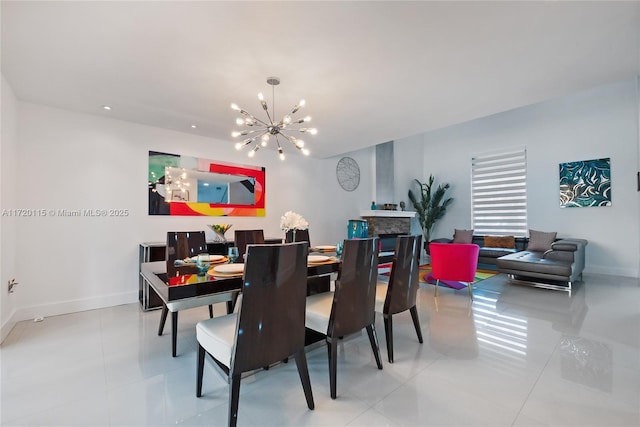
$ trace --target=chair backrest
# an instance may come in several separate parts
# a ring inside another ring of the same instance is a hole
[[[434,243],[430,243],[430,249],[432,272],[433,277],[438,280],[447,280],[467,282],[474,282],[477,268],[479,250],[479,246],[474,244]]]
[[[233,350],[230,371],[238,373],[260,368],[284,359],[305,347],[305,315],[308,243],[304,242],[299,243],[268,245],[253,245],[249,247],[242,288],[242,300],[237,323],[235,346]]]
[[[197,255],[201,253],[207,253],[207,247],[205,233],[204,231],[186,231],[174,232],[167,232],[167,239],[165,253],[165,258],[167,265],[167,272],[170,276],[174,275],[175,270],[174,263],[176,260],[180,260]]]
[[[247,245],[252,244],[263,244],[265,243],[263,230],[259,229],[260,230],[235,230],[234,237],[234,243],[238,248],[238,262],[244,262],[244,256],[247,249]]]
[[[295,235],[295,237],[293,230],[286,231],[285,240],[286,243],[297,242],[303,242],[305,241],[310,244],[309,232],[308,229],[304,229],[306,230],[296,230]]]
[[[375,318],[375,298],[378,268],[378,237],[373,238],[345,240],[342,255],[342,266],[336,281],[334,298],[328,328],[328,335],[335,337],[354,333],[373,323]]]
[[[398,236],[396,241],[395,252],[383,310],[384,314],[393,314],[405,311],[416,305],[416,296],[419,285],[419,269],[420,255],[422,248],[422,237],[418,235],[413,235],[409,236]]]

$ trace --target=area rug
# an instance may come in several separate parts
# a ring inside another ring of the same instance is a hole
[[[419,279],[421,283],[435,285],[436,281],[431,274],[431,266],[427,264],[420,266]],[[498,274],[497,271],[478,269],[476,272],[474,283],[490,278]],[[445,285],[454,289],[461,289],[466,287],[466,284],[455,281],[449,281],[441,280],[439,285]],[[379,271],[381,275],[390,275],[391,262],[387,264],[381,264],[379,267]]]

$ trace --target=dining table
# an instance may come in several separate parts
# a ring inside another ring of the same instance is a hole
[[[141,264],[140,275],[158,295],[165,305],[173,311],[218,303],[228,302],[227,312],[233,311],[235,302],[242,289],[243,273],[216,273],[214,263],[206,274],[199,274],[198,269],[195,263],[184,262],[177,265],[170,265],[165,261],[154,261]],[[307,269],[307,291],[309,295],[315,293],[329,291],[331,280],[335,279],[341,265],[340,259],[326,252],[310,253]],[[172,339],[173,355],[176,356],[177,327],[172,321]],[[226,263],[224,265],[234,265]]]

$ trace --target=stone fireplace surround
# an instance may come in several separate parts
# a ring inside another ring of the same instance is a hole
[[[381,248],[381,252],[393,251],[395,248],[395,240],[398,235],[403,235],[410,234],[411,224],[411,219],[415,216],[416,212],[385,210],[367,210],[360,213],[362,219],[366,220],[368,224],[369,237],[380,236]]]

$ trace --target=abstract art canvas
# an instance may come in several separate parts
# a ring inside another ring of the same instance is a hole
[[[149,151],[148,185],[149,203],[149,215],[192,216],[265,216],[265,168],[257,166],[239,165],[201,158],[153,151]]]
[[[560,201],[560,208],[575,207],[584,207],[611,206],[611,181],[610,158],[597,159],[564,163],[559,165]]]

